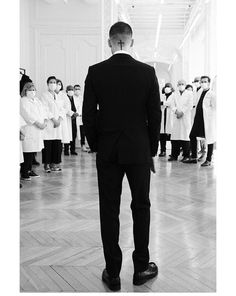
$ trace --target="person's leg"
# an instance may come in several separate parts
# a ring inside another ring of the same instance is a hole
[[[82,125],[80,125],[80,133],[81,141],[80,139],[81,147],[85,145],[85,137],[84,126]]]
[[[72,141],[70,143],[70,149],[71,153],[75,153],[75,145],[77,134],[77,130],[76,121],[74,120],[72,120]]]
[[[214,144],[208,144],[207,152],[207,156],[206,160],[210,162],[211,162],[213,153],[213,150]]]
[[[131,207],[133,219],[133,226],[134,244],[135,248],[133,254],[134,272],[142,272],[148,268],[149,258],[149,251],[148,247],[149,243],[150,214],[150,202],[149,198],[150,182],[150,164],[141,164],[139,165],[126,165],[125,170],[131,191],[132,197]]]
[[[180,153],[180,141],[176,140],[173,140],[171,141],[172,145],[172,153],[171,153],[173,158],[176,159],[177,159]]]
[[[166,146],[167,134],[160,134],[160,141],[161,151],[162,155],[164,153],[166,153]]]
[[[203,140],[200,140],[200,151],[203,155],[203,152],[205,155],[206,151],[206,145],[207,147],[205,139],[201,139]]]
[[[124,175],[124,171],[121,165],[114,163],[106,163],[101,161],[97,159],[96,161],[97,169],[99,195],[100,219],[101,235],[103,244],[103,248],[106,265],[106,269],[110,277],[115,277],[119,276],[121,268],[122,260],[122,254],[121,250],[119,246],[119,234],[120,224],[119,220],[120,206],[120,200],[122,189],[122,182]]]
[[[61,140],[52,140],[52,148],[51,153],[52,153],[51,155],[52,163],[57,165],[61,163]]]
[[[190,141],[181,141],[181,143],[183,150],[183,157],[185,158],[189,158],[190,154],[189,156],[190,152]]]
[[[70,144],[69,143],[65,143],[64,146],[64,155],[69,155],[69,148]]]
[[[191,136],[190,134],[190,138],[191,154],[191,158],[196,159],[197,159],[197,138],[195,136]]]
[[[29,170],[30,172],[32,168],[33,154],[32,152],[23,152],[24,160],[23,164],[22,162],[21,164],[21,168],[20,173],[21,171],[21,177],[24,178],[29,178]]]
[[[42,162],[45,166],[50,164],[51,162],[51,154],[52,140],[44,140],[44,148],[42,150]]]

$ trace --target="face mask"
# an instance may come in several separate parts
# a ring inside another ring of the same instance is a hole
[[[209,86],[207,82],[203,82],[205,83],[201,83],[201,87],[204,89],[208,89],[209,87]]]
[[[171,88],[170,87],[166,87],[165,90],[166,95],[167,94],[171,92]]]
[[[36,92],[34,91],[27,91],[27,95],[26,93],[27,97],[32,98],[34,98],[36,94]]]
[[[68,91],[68,96],[73,96],[74,95],[74,91],[73,90],[69,90],[71,91]]]
[[[185,85],[179,85],[178,87],[179,91],[184,91],[185,89]]]
[[[57,83],[56,90],[58,93],[61,89],[61,85],[58,85]]]
[[[196,88],[200,87],[200,83],[199,82],[195,82],[194,84]]]
[[[57,86],[57,84],[55,83],[49,83],[48,88],[49,86],[49,90],[54,91],[56,90]]]
[[[74,94],[75,92],[75,95],[79,96],[80,94],[80,90],[75,90]]]

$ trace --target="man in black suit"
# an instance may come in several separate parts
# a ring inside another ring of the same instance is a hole
[[[133,279],[133,284],[140,285],[157,275],[158,269],[155,263],[149,263],[149,250],[150,204],[149,196],[150,178],[150,168],[155,171],[153,158],[157,152],[160,129],[161,115],[159,87],[154,68],[131,58],[130,52],[133,45],[132,30],[128,24],[119,21],[111,27],[108,42],[112,52],[112,57],[89,68],[85,83],[84,99],[82,116],[86,136],[90,147],[93,152],[97,152],[96,160],[98,179],[101,231],[106,267],[103,272],[102,279],[112,291],[120,290],[120,274],[122,259],[122,254],[119,244],[119,222],[120,200],[122,189],[122,181],[125,173],[131,190],[132,200],[131,205],[133,220],[133,232],[135,249],[133,253],[134,272]]]

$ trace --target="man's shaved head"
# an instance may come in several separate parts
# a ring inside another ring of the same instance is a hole
[[[130,25],[124,22],[117,22],[111,26],[109,33],[109,38],[108,42],[110,47],[111,47],[113,53],[118,50],[129,50],[129,48],[133,46],[133,41],[132,36],[133,34],[132,29]]]

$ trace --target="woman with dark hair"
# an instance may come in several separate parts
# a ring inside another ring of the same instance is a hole
[[[20,114],[23,118],[27,124],[24,128],[24,141],[22,141],[22,145],[24,158],[24,162],[21,165],[21,180],[31,181],[31,177],[39,177],[32,169],[32,164],[34,153],[42,150],[44,146],[43,139],[43,131],[47,125],[47,115],[42,103],[36,96],[36,89],[33,83],[30,82],[25,84],[21,93],[20,108]]]
[[[170,137],[170,135],[172,127],[172,120],[173,115],[170,108],[172,99],[173,99],[173,95],[174,90],[171,83],[166,83],[162,90],[161,102],[162,118],[160,135],[160,139],[161,151],[158,157],[162,157],[166,156],[166,142]]]

